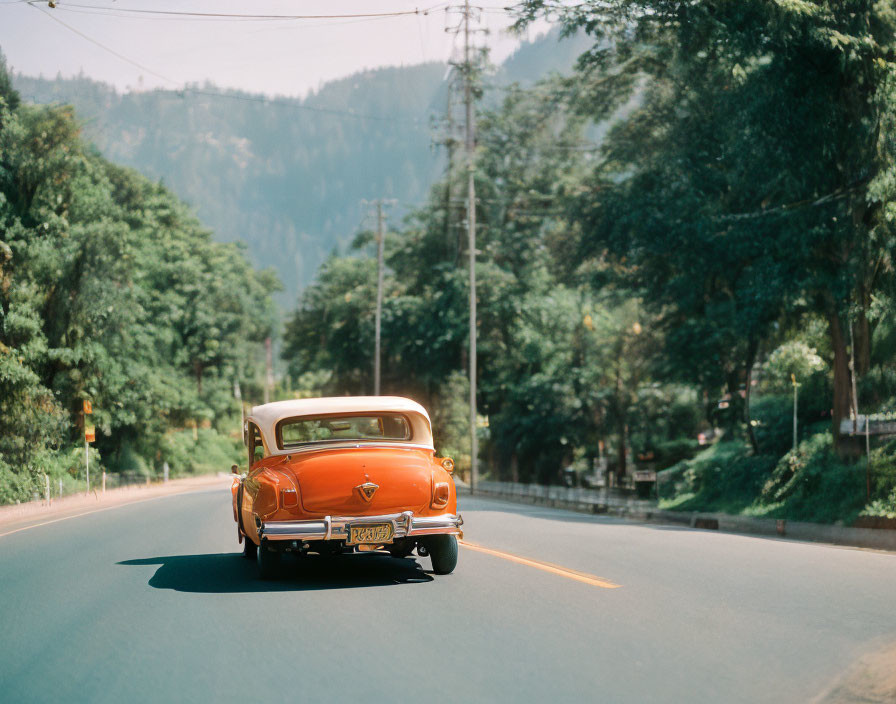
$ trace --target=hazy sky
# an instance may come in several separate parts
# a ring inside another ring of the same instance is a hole
[[[15,71],[29,75],[68,76],[80,73],[115,85],[122,90],[160,87],[175,88],[184,84],[209,80],[221,86],[271,94],[302,95],[327,81],[366,68],[447,59],[462,46],[462,39],[444,30],[458,23],[459,13],[445,10],[449,3],[433,0],[129,0],[57,0],[57,7],[51,10],[45,1],[0,0],[0,48]],[[512,0],[472,0],[480,9],[478,26],[490,29],[490,35],[477,35],[477,40],[491,47],[493,61],[500,61],[515,49],[520,40],[503,31],[513,19],[503,8]],[[187,16],[173,17],[127,11],[134,10],[281,15],[339,15],[409,11],[416,9],[429,13],[395,17],[323,19],[240,19]],[[549,27],[543,22],[530,30],[529,38]],[[90,42],[90,38],[120,55],[122,59]]]

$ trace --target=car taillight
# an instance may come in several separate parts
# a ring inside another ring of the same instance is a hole
[[[439,482],[435,484],[433,494],[432,507],[439,508],[446,506],[449,500],[450,492],[448,482]]]
[[[298,502],[298,497],[295,489],[284,489],[286,488],[280,490],[280,498],[281,506],[288,508],[297,506]]]

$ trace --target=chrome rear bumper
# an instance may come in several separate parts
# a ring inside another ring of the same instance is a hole
[[[414,516],[410,510],[400,513],[375,516],[340,517],[326,516],[321,519],[306,521],[280,521],[262,522],[258,530],[260,538],[270,540],[346,540],[349,535],[349,527],[370,524],[393,523],[393,539],[439,534],[462,535],[463,520],[461,516],[449,514],[429,517]]]

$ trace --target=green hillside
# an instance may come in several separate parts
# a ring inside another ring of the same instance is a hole
[[[433,147],[434,123],[445,107],[447,64],[430,63],[421,65],[375,69],[325,84],[305,99],[267,99],[259,95],[224,91],[212,85],[196,86],[185,92],[164,90],[125,94],[84,77],[47,79],[16,75],[13,82],[27,103],[71,103],[85,124],[85,135],[106,158],[135,168],[152,179],[159,180],[193,207],[200,218],[221,241],[246,241],[253,264],[276,269],[285,287],[279,301],[289,308],[329,253],[351,241],[364,217],[363,199],[393,198],[398,201],[391,214],[396,219],[424,200],[429,188],[443,169],[443,155]],[[582,38],[561,41],[556,31],[522,47],[493,73],[492,82],[526,81],[545,73],[568,70],[582,47]]]
[[[354,235],[361,217],[361,199],[385,196],[415,202],[423,196],[440,165],[431,150],[427,106],[440,87],[445,67],[436,63],[407,68],[382,69],[329,84],[308,99],[268,101],[237,92],[222,96],[214,86],[199,87],[200,93],[161,91],[124,94],[85,78],[48,81],[17,76],[15,83],[26,101],[71,103],[86,122],[85,133],[107,158],[136,168],[153,179],[159,179],[194,207],[202,222],[214,230],[220,241],[247,241],[255,264],[275,267],[285,284],[289,301],[311,276],[328,252]],[[378,119],[351,117],[349,110],[375,115]],[[323,107],[340,112],[314,110]]]

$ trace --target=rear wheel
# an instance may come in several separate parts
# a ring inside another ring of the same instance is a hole
[[[458,546],[456,537],[452,535],[438,535],[430,537],[427,541],[427,546],[431,559],[433,571],[437,574],[449,574],[455,569],[458,558]]]
[[[258,547],[249,537],[244,535],[243,538],[243,549],[242,554],[245,559],[251,560],[256,559],[256,555]]]
[[[267,580],[276,578],[279,574],[281,554],[270,549],[264,539],[261,544],[257,549],[257,562],[261,578]]]

